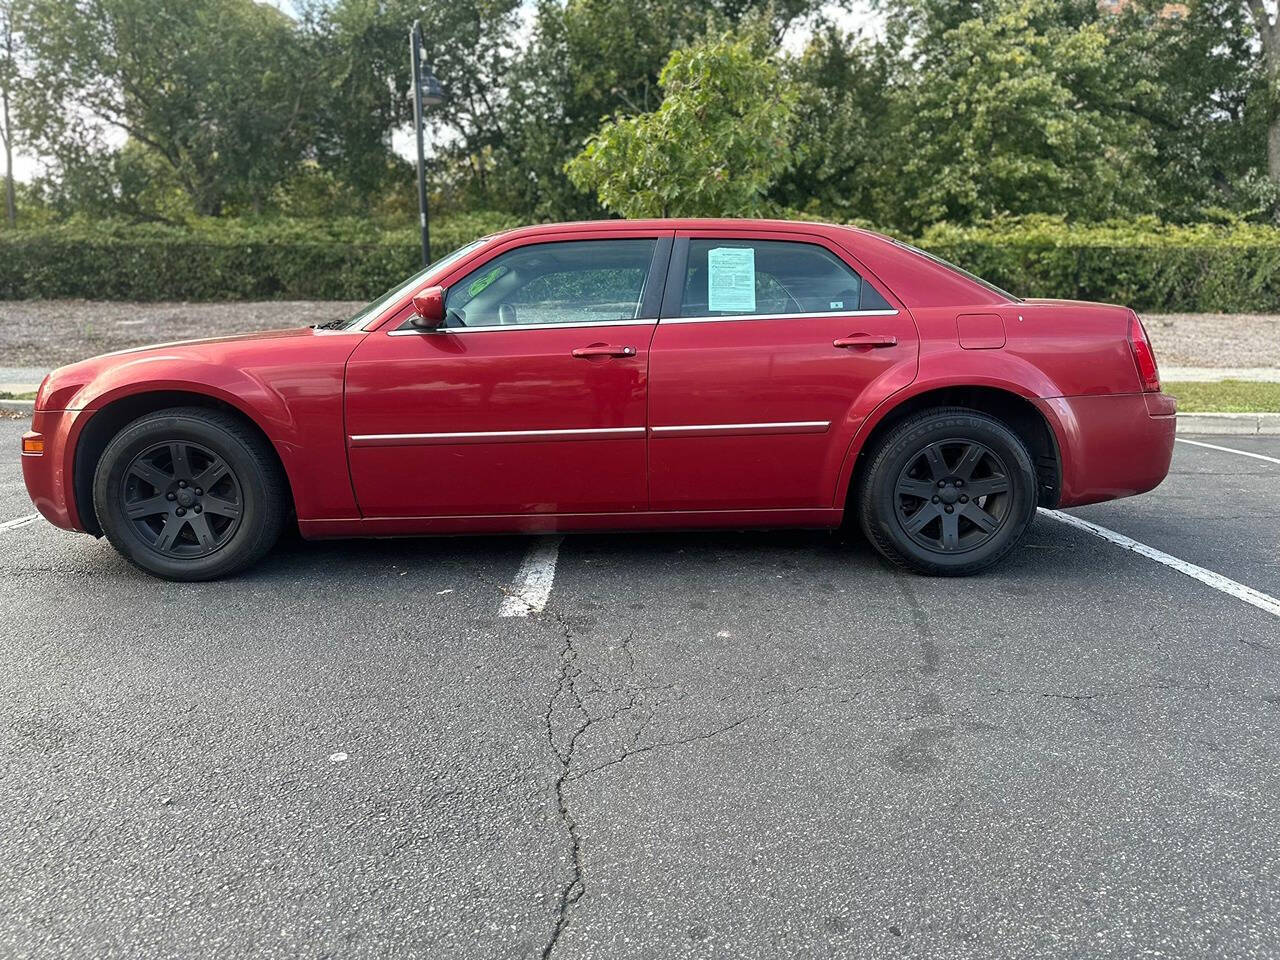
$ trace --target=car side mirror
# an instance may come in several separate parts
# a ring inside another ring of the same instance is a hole
[[[414,312],[410,323],[416,328],[424,330],[431,330],[439,328],[445,320],[444,291],[441,286],[434,286],[425,289],[413,296],[412,301]]]

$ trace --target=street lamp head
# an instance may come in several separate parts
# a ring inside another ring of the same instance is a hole
[[[425,106],[436,106],[444,102],[444,92],[439,80],[428,66],[420,82],[421,103]]]

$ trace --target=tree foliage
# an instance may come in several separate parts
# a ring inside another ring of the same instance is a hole
[[[272,188],[300,163],[307,140],[307,102],[314,74],[294,36],[294,24],[276,9],[245,0],[23,0],[18,14],[30,52],[34,96],[27,111],[33,140],[66,169],[81,165],[103,150],[100,131],[85,119],[120,131],[152,152],[180,183],[198,212],[216,215],[234,203],[260,210]]]
[[[1083,221],[1154,214],[1173,222],[1271,220],[1280,196],[1280,30],[1262,0],[1186,0],[1186,17],[1170,18],[1165,0],[1134,0],[1118,12],[1101,11],[1095,0],[874,0],[884,24],[868,36],[836,29],[822,0],[455,0],[294,0],[296,19],[255,0],[0,0],[0,135],[40,159],[45,175],[14,193],[35,216],[178,221],[209,215],[360,216],[410,222],[415,210],[413,167],[393,149],[411,125],[407,29],[418,18],[447,101],[428,112],[429,175],[434,210],[502,209],[523,220],[580,218],[619,213],[786,211],[916,233],[929,224],[1047,213]]]
[[[760,215],[774,208],[766,192],[790,163],[790,131],[795,98],[776,61],[764,51],[765,43],[758,29],[741,35],[725,34],[674,52],[658,78],[664,99],[655,111],[608,121],[568,165],[569,176],[581,189],[594,191],[604,207],[626,217]]]
[[[908,191],[903,200],[904,221],[912,226],[939,220],[966,222],[1002,214],[1061,213],[1097,220],[1134,208],[1148,191],[1147,172],[1151,144],[1146,123],[1130,112],[1108,109],[1112,34],[1103,21],[1073,25],[1060,21],[1055,0],[1001,0],[984,14],[963,20],[941,34],[936,48],[925,46],[919,73],[908,93],[909,108],[901,138],[910,145],[902,169]],[[1158,92],[1149,84],[1134,94],[1144,98]]]
[[[792,164],[770,191],[782,207],[810,215],[887,225],[895,222],[899,190],[895,177],[885,174],[896,171],[903,146],[896,133],[904,117],[904,98],[896,77],[897,66],[887,47],[829,26],[817,31],[802,53],[784,63],[784,81],[795,89],[796,103],[792,139]]]

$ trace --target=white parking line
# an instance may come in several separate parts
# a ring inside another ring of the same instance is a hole
[[[2,522],[0,522],[0,532],[5,532],[12,529],[23,526],[38,519],[39,513],[33,513],[18,518]]]
[[[1179,437],[1176,437],[1176,442],[1188,444],[1196,446],[1239,455],[1261,460],[1280,465],[1280,458],[1273,457],[1261,454],[1236,449],[1203,442],[1190,440]]]
[[[1043,515],[1090,533],[1125,549],[1137,553],[1193,578],[1219,591],[1241,600],[1275,616],[1280,618],[1280,600],[1222,575],[1168,554],[1121,534],[1073,515],[1040,507],[1039,512]]]
[[[499,615],[505,617],[524,617],[532,613],[539,613],[545,608],[553,586],[559,546],[563,538],[558,536],[538,538],[534,541],[525,557],[510,589],[500,605]]]

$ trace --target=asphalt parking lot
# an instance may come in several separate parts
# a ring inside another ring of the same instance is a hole
[[[20,957],[480,957],[1067,956],[1262,957],[1280,952],[1280,617],[1136,553],[1044,516],[1009,563],[974,580],[925,579],[891,571],[863,542],[814,533],[582,536],[563,541],[544,611],[505,617],[533,541],[511,538],[283,544],[259,569],[232,581],[186,586],[147,579],[99,542],[36,522],[0,527],[0,823],[0,955]],[[1179,442],[1170,479],[1153,494],[1071,513],[1271,595],[1280,597],[1280,464]],[[1,420],[0,525],[31,513],[15,455],[22,422]],[[1280,438],[1191,438],[1279,459]]]

